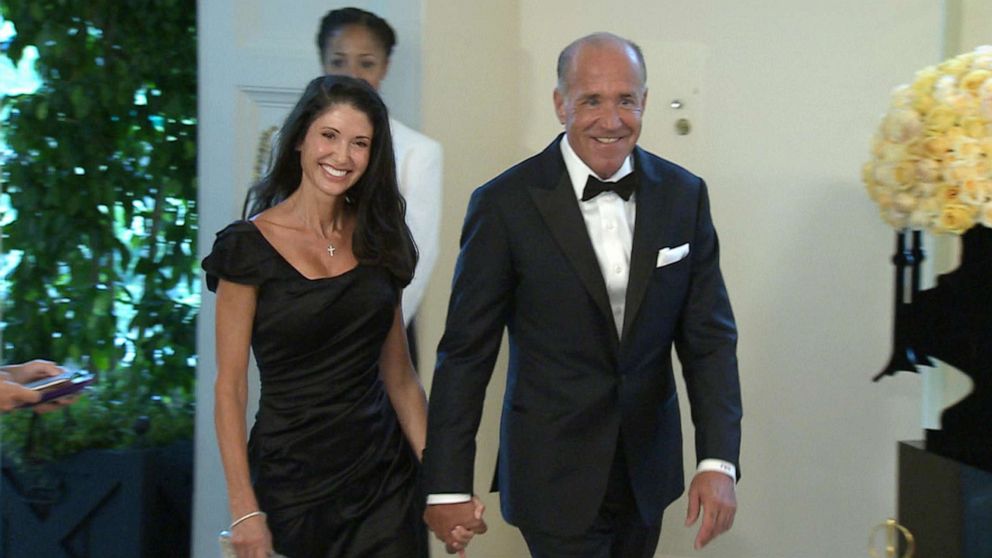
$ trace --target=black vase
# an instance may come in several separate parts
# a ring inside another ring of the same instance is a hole
[[[962,248],[960,266],[950,273],[939,276],[936,287],[918,292],[910,305],[909,317],[912,346],[918,353],[936,358],[960,370],[973,381],[973,389],[966,397],[943,412],[940,431],[927,431],[927,449],[981,468],[992,471],[992,229],[980,225],[972,228],[962,235]]]

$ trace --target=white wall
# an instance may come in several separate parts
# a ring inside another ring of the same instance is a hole
[[[512,163],[529,154],[519,130],[528,117],[523,111],[531,102],[521,91],[520,66],[529,55],[518,43],[520,20],[516,0],[493,2],[464,2],[457,0],[426,0],[424,4],[423,72],[423,130],[443,144],[445,151],[444,200],[441,251],[432,282],[418,316],[421,351],[420,358],[426,386],[429,390],[437,345],[443,329],[462,221],[471,191]],[[480,432],[476,470],[476,489],[488,507],[489,533],[473,542],[469,555],[474,558],[527,556],[526,549],[517,531],[499,519],[498,495],[487,493],[496,460],[498,417],[505,379],[506,351],[505,342],[487,396],[487,403]],[[432,557],[446,556],[442,546],[433,541]]]

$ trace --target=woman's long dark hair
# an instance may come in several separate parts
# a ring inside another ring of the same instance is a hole
[[[280,129],[276,151],[271,167],[262,179],[250,189],[244,204],[243,217],[248,218],[276,205],[287,198],[300,187],[302,176],[301,156],[298,149],[312,123],[321,115],[335,105],[346,104],[364,113],[372,123],[373,131],[369,164],[365,172],[347,192],[346,201],[357,217],[352,243],[355,256],[363,264],[384,266],[404,286],[411,281],[417,260],[417,250],[405,221],[405,202],[398,190],[393,146],[387,108],[375,90],[365,81],[345,76],[328,76],[313,79]]]

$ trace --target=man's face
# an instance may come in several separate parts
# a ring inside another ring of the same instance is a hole
[[[604,179],[615,173],[635,147],[641,130],[641,120],[647,94],[634,53],[622,43],[607,42],[581,45],[575,53],[566,76],[567,91],[554,90],[554,102],[559,120],[565,125],[569,143],[575,152],[591,170]]]

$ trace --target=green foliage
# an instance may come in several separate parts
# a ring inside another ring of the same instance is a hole
[[[80,401],[64,410],[34,418],[31,413],[12,413],[4,419],[4,452],[32,446],[31,458],[55,458],[88,448],[119,448],[138,444],[157,445],[192,436],[195,369],[195,319],[199,304],[199,278],[196,257],[196,8],[194,0],[3,0],[0,11],[18,30],[5,53],[16,63],[25,47],[34,44],[40,52],[37,69],[44,83],[37,93],[0,98],[0,109],[10,114],[2,132],[12,152],[0,168],[3,245],[7,262],[3,316],[4,360],[12,363],[39,357],[82,366],[98,374],[97,385]]]

